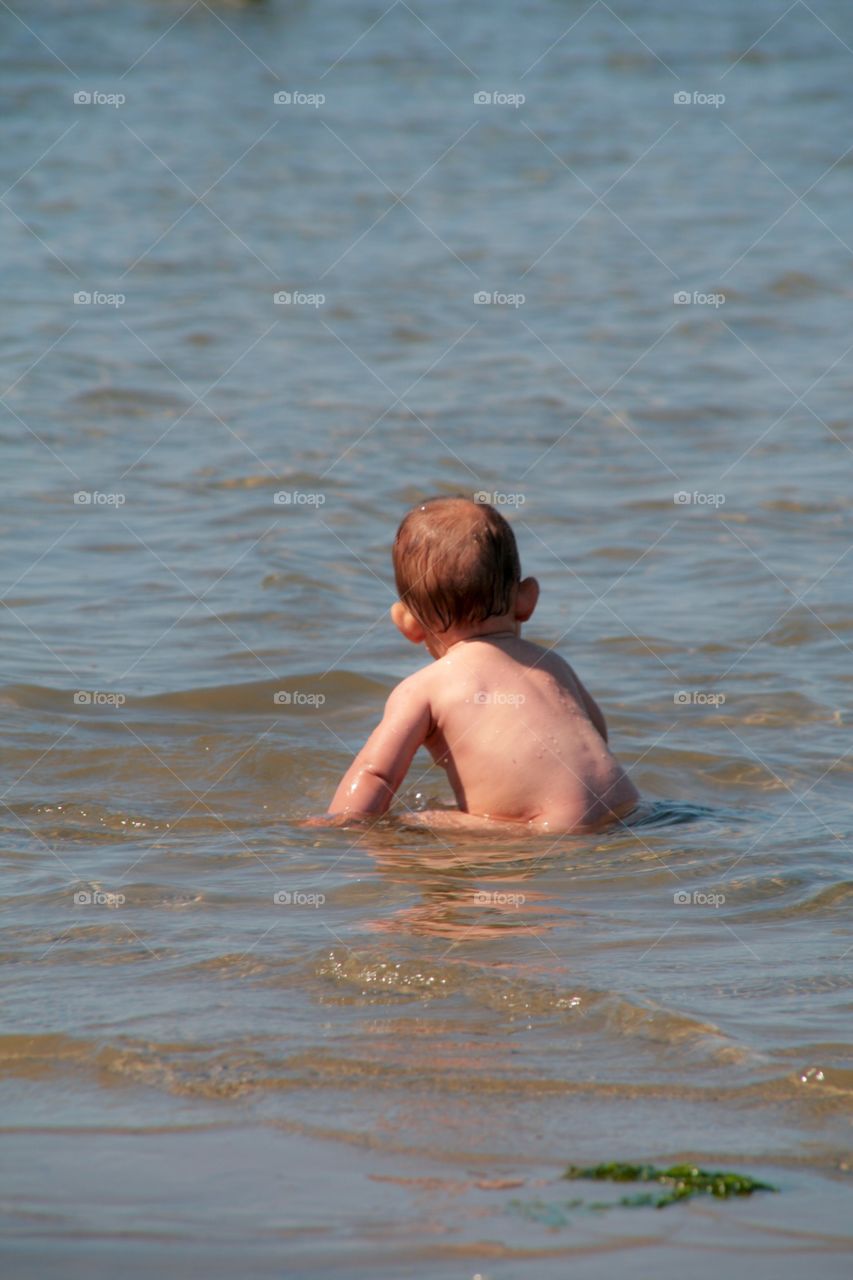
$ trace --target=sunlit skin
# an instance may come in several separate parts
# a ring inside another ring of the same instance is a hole
[[[332,799],[327,822],[373,819],[387,813],[419,747],[424,746],[447,774],[459,808],[406,814],[406,821],[433,828],[476,831],[524,827],[537,833],[579,832],[600,829],[630,812],[640,799],[634,786],[609,749],[603,713],[567,662],[554,652],[521,638],[521,626],[532,617],[539,595],[538,581],[528,576],[516,585],[509,612],[470,625],[452,626],[441,633],[428,629],[400,600],[391,607],[391,619],[410,643],[425,646],[434,661],[401,682],[388,697],[382,720],[345,774]]]

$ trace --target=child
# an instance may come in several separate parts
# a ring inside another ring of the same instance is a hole
[[[385,814],[419,747],[423,745],[446,771],[460,809],[413,814],[414,821],[429,827],[473,829],[525,824],[531,831],[561,833],[594,830],[628,813],[638,803],[638,792],[607,747],[607,729],[602,712],[568,664],[554,652],[520,638],[521,625],[532,616],[540,591],[536,579],[521,577],[515,537],[507,521],[492,507],[456,497],[431,499],[413,508],[400,523],[392,553],[399,599],[391,609],[391,619],[410,643],[423,644],[435,661],[402,681],[388,697],[382,720],[341,780],[329,809],[338,822]]]

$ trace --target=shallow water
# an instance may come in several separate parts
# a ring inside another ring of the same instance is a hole
[[[631,1273],[710,1276],[744,1257],[755,1276],[845,1275],[849,1248],[850,735],[851,222],[849,132],[853,25],[846,5],[571,4],[383,6],[98,4],[2,11],[4,246],[11,306],[0,317],[4,467],[3,898],[3,1250],[17,1276],[306,1274],[526,1277]],[[567,654],[599,701],[645,803],[624,828],[592,838],[453,840],[405,827],[406,810],[450,799],[444,779],[418,757],[394,817],[369,834],[300,828],[323,805],[394,683],[420,661],[391,627],[390,537],[405,505],[432,491],[499,494],[543,595],[528,635]],[[781,1188],[742,1202],[593,1211],[606,1192],[559,1181],[564,1167],[616,1158],[741,1168]],[[475,105],[474,92],[525,93],[523,106]],[[325,104],[274,106],[274,92],[325,93]],[[122,306],[73,303],[78,290],[125,295]],[[72,103],[79,91],[125,94],[122,106]],[[520,306],[474,304],[477,291],[526,295]],[[322,305],[273,303],[278,290],[325,295]],[[679,92],[725,93],[724,105],[673,103]]]

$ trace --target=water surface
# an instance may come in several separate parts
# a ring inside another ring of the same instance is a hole
[[[0,322],[4,463],[3,704],[4,1250],[17,1276],[311,1274],[523,1277],[631,1273],[716,1275],[743,1258],[756,1277],[842,1276],[848,1264],[851,759],[850,710],[851,245],[851,19],[846,5],[639,4],[395,5],[86,3],[2,13],[5,307]],[[454,841],[405,827],[406,809],[450,799],[445,780],[418,757],[392,820],[369,834],[300,828],[325,803],[392,686],[421,660],[390,625],[390,543],[401,511],[423,493],[496,493],[543,593],[529,637],[561,648],[596,695],[646,804],[626,827],[597,837]],[[565,1166],[618,1158],[741,1168],[780,1186],[780,1194],[651,1210],[565,1208],[579,1187],[559,1180]],[[525,95],[523,105],[474,103],[481,93]],[[73,102],[78,93],[125,95],[121,105]],[[274,103],[274,93],[325,95],[324,103]],[[123,304],[73,302],[78,293],[125,296]]]

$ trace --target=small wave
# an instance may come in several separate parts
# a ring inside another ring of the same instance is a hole
[[[825,640],[826,636],[831,633],[839,639],[837,633],[853,630],[853,618],[846,616],[833,617],[824,609],[822,618],[810,610],[792,608],[789,614],[767,633],[766,643],[786,648],[791,647],[799,648]]]
[[[754,918],[764,923],[818,916],[832,917],[836,915],[840,918],[848,916],[853,895],[853,881],[840,881],[813,892],[807,892],[796,901],[782,905],[777,908],[764,903],[754,912],[748,910],[741,915],[741,919],[748,920]],[[839,973],[836,978],[845,987],[850,985],[849,979]]]
[[[614,635],[604,635],[598,640],[599,645],[625,653],[644,657],[651,655],[655,657],[676,655],[680,655],[681,651],[678,646],[648,635],[626,635],[621,633]]]
[[[107,1042],[58,1034],[0,1036],[0,1078],[42,1079],[48,1076],[82,1072],[106,1087],[133,1083],[175,1095],[233,1102],[254,1094],[289,1093],[306,1089],[360,1090],[365,1088],[408,1092],[428,1088],[433,1094],[520,1097],[586,1097],[607,1100],[673,1100],[747,1107],[797,1104],[825,1115],[847,1112],[853,1083],[853,1073],[839,1069],[799,1069],[761,1080],[724,1086],[679,1083],[669,1079],[638,1081],[557,1078],[510,1073],[498,1075],[425,1062],[413,1047],[407,1060],[381,1049],[373,1059],[363,1045],[358,1055],[317,1048],[283,1054],[272,1045],[260,1049],[256,1041],[222,1046],[196,1042],[174,1043],[120,1037]]]
[[[114,720],[141,709],[178,713],[186,712],[253,715],[262,714],[316,714],[317,705],[333,704],[336,709],[368,699],[376,705],[388,695],[388,685],[360,674],[347,671],[333,671],[326,674],[317,672],[300,675],[283,674],[280,678],[143,695],[127,694],[122,706],[75,703],[76,691],[23,683],[4,686],[0,693],[9,706],[70,715],[80,719],[102,715]],[[318,695],[326,700],[318,704]]]
[[[462,997],[468,1004],[504,1014],[510,1019],[559,1018],[590,1034],[598,1031],[669,1046],[701,1047],[712,1059],[719,1054],[721,1061],[750,1060],[754,1055],[734,1044],[717,1026],[650,1002],[634,1002],[615,992],[597,991],[579,987],[565,990],[525,980],[504,978],[491,971],[463,964],[410,960],[394,961],[381,954],[334,950],[317,962],[315,974],[338,987],[346,1003],[395,1003],[402,999],[437,1000]]]
[[[776,277],[769,285],[770,292],[782,296],[802,297],[835,291],[818,277],[810,273],[794,270],[789,270]]]
[[[179,413],[189,408],[191,402],[173,394],[164,394],[133,388],[108,386],[81,393],[73,397],[72,403],[76,408],[101,414],[111,414],[129,417],[168,413]]]
[[[260,489],[274,490],[285,486],[289,489],[302,490],[311,492],[321,490],[325,493],[330,487],[329,481],[312,472],[302,472],[291,469],[279,475],[271,475],[269,471],[214,479],[203,476],[206,488],[222,491],[236,491]]]
[[[743,815],[699,804],[674,801],[658,800],[643,802],[630,814],[624,820],[624,827],[630,830],[641,828],[663,829],[671,826],[688,824],[707,820],[722,823],[728,823],[734,820],[744,821]]]

